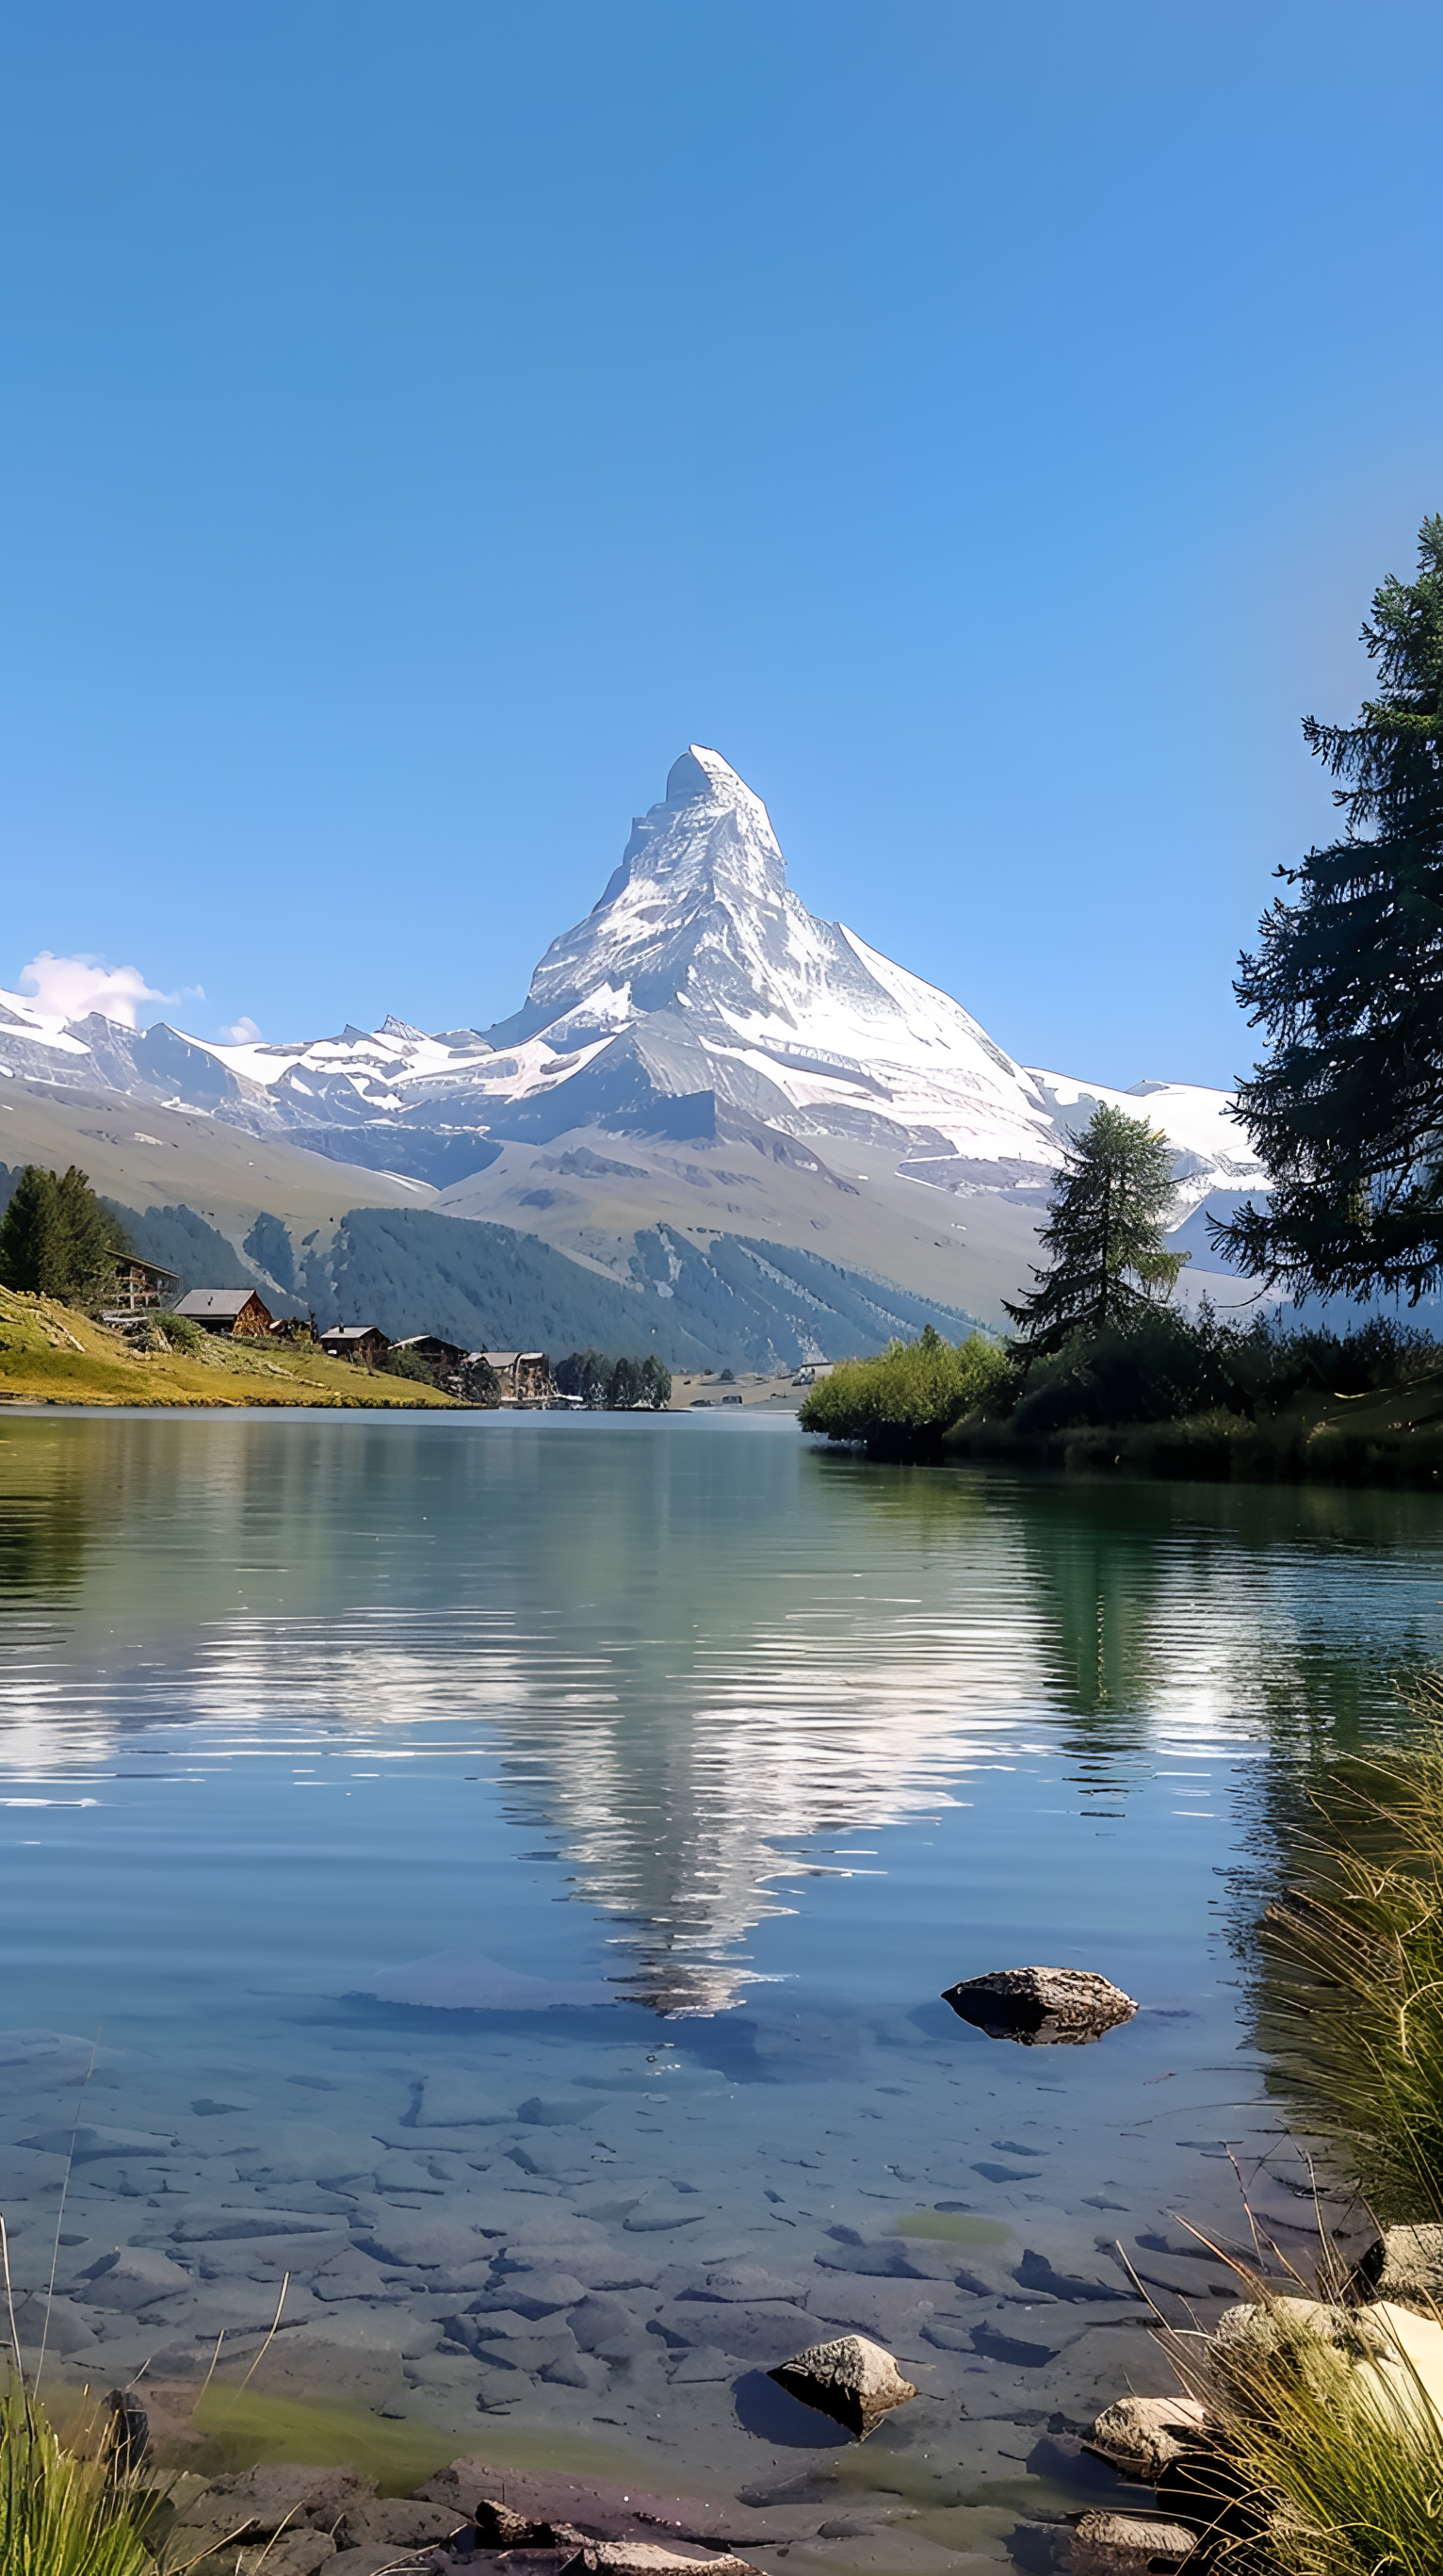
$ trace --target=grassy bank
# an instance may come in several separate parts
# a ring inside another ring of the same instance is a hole
[[[120,1337],[58,1302],[0,1288],[0,1402],[169,1407],[222,1407],[287,1406],[406,1409],[451,1408],[452,1398],[417,1383],[366,1371],[313,1349],[206,1336],[196,1351],[135,1351]]]
[[[1313,1390],[1257,1418],[1221,1405],[1163,1421],[1071,1424],[1047,1433],[1015,1429],[1010,1423],[965,1418],[941,1436],[937,1454],[951,1459],[989,1459],[1081,1473],[1248,1483],[1319,1483],[1348,1486],[1427,1488],[1443,1485],[1443,1369],[1407,1385],[1347,1396]]]
[[[934,1335],[837,1368],[800,1409],[800,1427],[887,1460],[991,1461],[1023,1468],[1200,1480],[1431,1488],[1443,1485],[1443,1349],[1431,1336],[1383,1318],[1339,1334],[1286,1331],[1275,1321],[1254,1318],[1246,1327],[1156,1309],[1091,1336],[1080,1332],[1045,1357],[979,1336],[953,1347]]]
[[[1352,1757],[1333,1766],[1312,1799],[1316,1829],[1290,1858],[1285,1889],[1262,1923],[1257,2034],[1272,2060],[1274,2085],[1301,2114],[1311,2133],[1328,2138],[1349,2177],[1381,2224],[1443,2224],[1443,1686],[1434,1686],[1418,1713],[1427,1731],[1417,1747]]]

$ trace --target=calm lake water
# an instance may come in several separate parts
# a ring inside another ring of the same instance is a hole
[[[1240,2234],[1236,2162],[1281,2240],[1307,2251],[1299,2170],[1248,2046],[1230,1932],[1274,1777],[1318,1746],[1397,1723],[1396,1681],[1435,1660],[1443,1630],[1443,1510],[1428,1497],[1039,1483],[969,1472],[877,1469],[806,1443],[789,1420],[668,1417],[109,1418],[0,1423],[1,2187],[22,2293],[44,2289],[76,2111],[53,2338],[65,2376],[204,2371],[220,2329],[250,2353],[291,2273],[270,2383],[438,2426],[487,2458],[606,2459],[657,2488],[748,2497],[775,2544],[834,2566],[1053,2565],[1051,2519],[1111,2489],[1072,2437],[1122,2387],[1169,2385],[1118,2245],[1168,2314],[1215,2315],[1228,2285],[1172,2214]],[[955,1978],[1031,1960],[1100,1968],[1141,2000],[1137,2021],[1091,2049],[1020,2050],[971,2033],[937,1998]],[[856,2329],[887,2343],[923,2394],[859,2450],[771,2386],[764,2371],[808,2342]]]

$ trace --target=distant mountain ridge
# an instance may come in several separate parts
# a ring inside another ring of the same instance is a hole
[[[1174,1145],[1178,1226],[1265,1183],[1221,1090],[1153,1082],[1125,1092],[1020,1066],[960,1005],[840,925],[817,919],[792,891],[766,806],[716,751],[692,744],[671,767],[663,799],[635,820],[621,860],[592,911],[550,945],[519,1011],[491,1028],[427,1033],[401,1018],[311,1041],[214,1044],[162,1023],[136,1032],[98,1016],[60,1025],[18,996],[0,996],[0,1066],[25,1083],[97,1091],[181,1109],[342,1162],[424,1185],[441,1213],[527,1227],[590,1268],[644,1288],[650,1276],[640,1239],[659,1230],[698,1245],[722,1235],[805,1245],[880,1281],[895,1280],[946,1311],[991,1315],[1022,1278],[1040,1210],[1070,1137],[1103,1099],[1156,1119]]]

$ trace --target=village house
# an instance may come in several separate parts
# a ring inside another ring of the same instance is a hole
[[[174,1307],[175,1314],[210,1333],[245,1338],[263,1338],[269,1335],[273,1319],[257,1292],[246,1289],[197,1288],[188,1292]]]
[[[388,1337],[373,1325],[338,1325],[318,1336],[321,1348],[330,1356],[373,1369],[384,1360],[391,1347]]]
[[[501,1406],[528,1409],[545,1409],[557,1404],[557,1395],[549,1359],[545,1352],[505,1352],[487,1351],[482,1353],[499,1383]]]
[[[157,1307],[181,1284],[179,1274],[128,1253],[116,1257],[114,1282],[110,1307],[104,1312],[102,1320],[108,1322],[124,1320]]]
[[[450,1379],[457,1378],[471,1354],[464,1348],[436,1335],[425,1333],[395,1341],[391,1349],[410,1352],[431,1369],[439,1385],[455,1392],[449,1385]]]

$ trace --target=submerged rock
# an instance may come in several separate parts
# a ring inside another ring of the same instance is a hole
[[[1038,1966],[989,1972],[955,1984],[942,1995],[960,2017],[990,2037],[1009,2039],[1024,2044],[1086,2044],[1134,2017],[1138,2003],[1097,1972]]]
[[[586,2540],[562,2570],[562,2576],[696,2576],[700,2569],[711,2571],[711,2576],[761,2576],[761,2571],[743,2558],[729,2554],[702,2558],[653,2544],[629,2541]]]
[[[863,2440],[890,2412],[918,2394],[916,2386],[902,2378],[893,2355],[864,2336],[849,2335],[811,2347],[771,2370],[768,2376],[805,2404],[829,2417]]]

